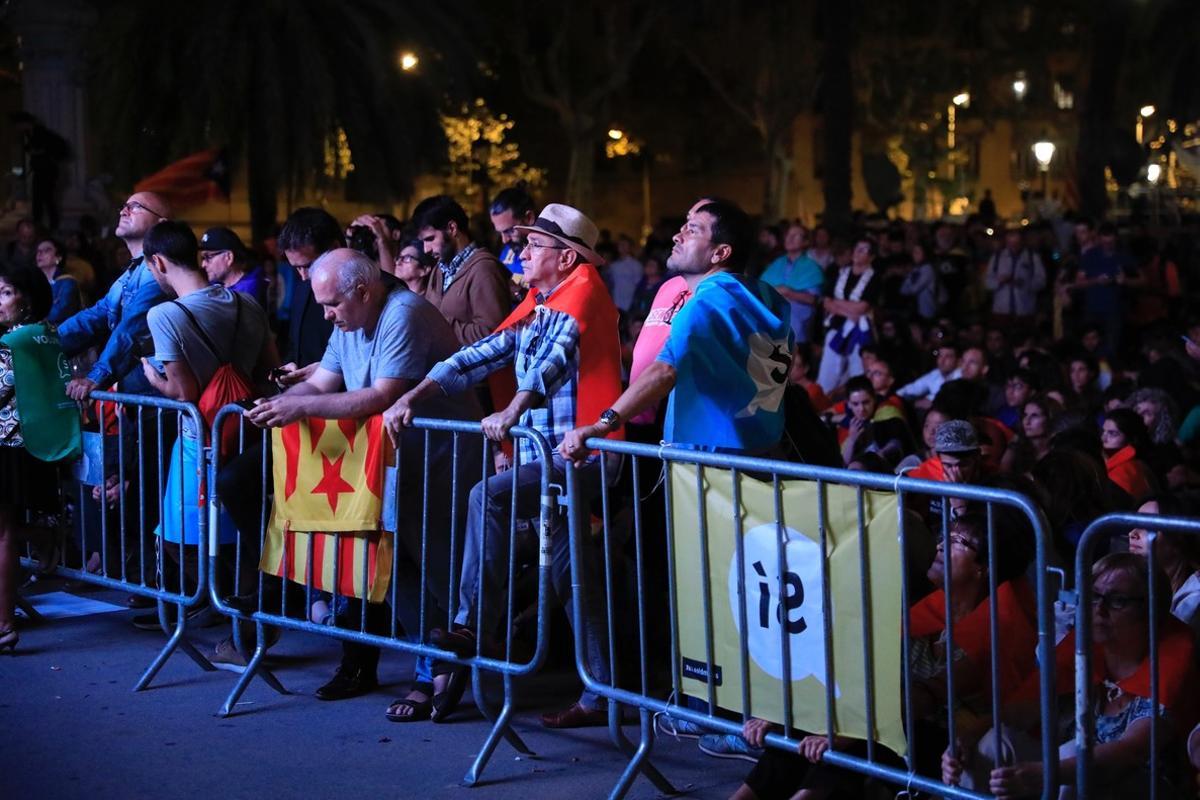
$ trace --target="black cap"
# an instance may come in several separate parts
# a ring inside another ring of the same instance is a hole
[[[215,227],[207,230],[200,239],[198,245],[198,250],[212,252],[231,251],[236,258],[246,258],[247,251],[241,240],[235,232],[226,227]]]

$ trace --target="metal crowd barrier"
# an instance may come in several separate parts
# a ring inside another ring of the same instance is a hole
[[[168,558],[156,529],[170,504],[181,511],[188,505],[203,507],[202,471],[203,447],[197,447],[194,466],[186,466],[180,437],[183,430],[203,431],[203,418],[193,404],[156,397],[96,391],[90,396],[99,412],[98,431],[83,433],[84,453],[72,468],[71,487],[64,499],[71,521],[71,535],[78,539],[79,563],[69,563],[71,551],[68,547],[53,574],[155,600],[159,624],[169,638],[134,686],[135,691],[146,689],[173,652],[180,649],[207,672],[216,669],[187,638],[188,612],[205,603],[208,581],[206,514],[198,514],[195,549],[184,546],[171,549],[178,555]],[[165,496],[168,474],[174,466],[179,478],[170,497]],[[101,496],[105,486],[114,494],[111,500]]]
[[[1047,559],[1050,552],[1049,528],[1040,510],[1025,496],[1009,491],[679,449],[593,439],[586,444],[596,451],[626,455],[635,492],[647,468],[657,474],[671,465],[697,465],[697,514],[703,589],[701,598],[677,596],[671,480],[666,478],[664,490],[671,685],[655,685],[647,659],[649,637],[647,587],[662,584],[662,575],[648,575],[644,564],[643,497],[633,498],[632,535],[636,551],[633,575],[637,605],[636,615],[615,613],[614,575],[617,569],[614,510],[606,479],[601,492],[604,604],[609,632],[609,681],[598,680],[588,665],[582,636],[576,635],[576,666],[585,686],[608,700],[610,736],[631,758],[609,797],[622,798],[641,772],[662,791],[674,794],[674,788],[648,760],[654,743],[652,715],[666,714],[675,719],[689,721],[715,733],[740,734],[745,720],[754,715],[748,676],[745,574],[739,568],[737,586],[742,612],[739,671],[743,690],[743,718],[733,720],[714,711],[713,590],[708,577],[710,540],[732,530],[737,564],[744,565],[742,514],[733,514],[732,520],[707,520],[702,487],[706,469],[731,472],[734,509],[740,506],[738,475],[758,476],[772,485],[775,502],[775,525],[780,565],[777,597],[787,597],[784,583],[785,533],[780,481],[789,478],[815,482],[817,489],[822,581],[825,593],[822,611],[826,660],[826,731],[833,731],[835,673],[831,645],[833,627],[826,532],[828,521],[827,487],[838,484],[855,488],[859,534],[863,533],[865,491],[893,493],[897,498],[900,553],[907,551],[906,496],[956,498],[986,504],[990,607],[997,608],[995,505],[1011,508],[1028,522],[1036,547],[1037,662],[1045,666],[1040,681],[1042,731],[1043,798],[1057,797],[1058,752],[1053,737],[1055,623]],[[875,742],[866,740],[866,757],[838,750],[831,732],[823,762],[904,788],[952,798],[991,797],[942,783],[940,775],[917,774],[913,765],[914,718],[911,699],[912,683],[908,660],[909,616],[900,612],[903,645],[902,672],[905,733],[909,744],[904,770],[882,762]],[[680,608],[683,603],[704,615],[708,712],[696,711],[681,704]],[[584,540],[591,532],[589,508],[574,470],[567,469],[567,495],[571,512],[571,553],[576,631],[582,630],[581,598],[585,597]],[[616,618],[633,622],[637,670],[629,689],[618,675]],[[792,729],[792,683],[780,680],[785,732],[767,734],[767,745],[795,753],[800,740]],[[872,583],[864,537],[860,535],[858,552],[864,615],[862,625],[864,652],[870,652],[869,597]],[[991,715],[1000,719],[998,614],[991,614]],[[635,749],[620,730],[619,704],[640,710],[640,738]],[[950,698],[945,721],[949,742],[956,740],[954,677],[947,658],[946,696]],[[872,672],[868,662],[865,672],[867,730],[878,730]],[[946,569],[946,651],[954,653],[949,573]],[[941,543],[950,553],[950,502],[941,500]],[[792,675],[784,630],[781,624],[779,648],[786,675]],[[905,610],[910,606],[906,574],[902,572],[901,601]]]
[[[515,708],[514,679],[539,671],[548,651],[547,611],[550,588],[550,561],[546,554],[552,515],[559,513],[547,470],[542,468],[532,564],[536,565],[536,636],[532,652],[522,657],[514,642],[515,575],[519,550],[515,492],[508,520],[509,551],[505,633],[501,654],[483,654],[483,603],[498,602],[500,598],[480,598],[475,628],[481,633],[475,657],[463,658],[429,644],[428,633],[435,622],[449,631],[458,606],[458,586],[465,527],[466,499],[477,480],[491,477],[495,445],[484,437],[479,423],[416,418],[411,426],[422,438],[419,484],[411,474],[404,474],[404,441],[397,452],[396,467],[387,471],[388,497],[384,502],[384,530],[395,531],[403,519],[419,518],[419,552],[411,559],[403,555],[398,534],[393,552],[392,577],[387,604],[389,621],[382,632],[368,622],[368,604],[361,601],[352,621],[333,616],[332,624],[315,624],[309,616],[317,591],[313,584],[311,543],[303,589],[285,580],[269,581],[258,569],[248,603],[246,587],[239,583],[243,558],[258,558],[266,542],[269,502],[263,502],[256,534],[239,533],[234,554],[233,585],[223,584],[217,520],[221,509],[220,472],[230,459],[209,458],[210,516],[210,602],[217,611],[231,620],[236,644],[243,650],[241,623],[254,625],[256,640],[252,655],[219,714],[228,716],[256,674],[281,693],[287,691],[263,663],[268,647],[268,627],[297,631],[461,665],[471,669],[474,702],[492,727],[463,782],[475,785],[502,736],[521,754],[534,754],[509,725]],[[448,606],[443,617],[426,602],[431,575],[425,555],[433,536],[449,535]],[[402,564],[418,571],[419,601],[416,611],[418,631],[401,630],[396,619],[404,601],[397,596]],[[263,498],[270,494],[272,475],[268,456],[271,446],[270,434],[241,421],[239,456],[256,444],[262,445],[257,471]],[[429,444],[437,436],[450,440],[452,453],[448,471],[432,472]],[[548,464],[552,455],[544,438],[535,430],[517,426],[510,431],[514,441],[525,438],[537,451],[540,464]],[[497,711],[486,699],[481,673],[497,673],[503,681],[503,702]],[[430,528],[431,503],[444,501],[448,484],[450,500],[449,531]],[[229,404],[214,419],[214,432],[242,420],[242,407]],[[460,471],[478,453],[477,472],[469,476]],[[514,452],[514,486],[520,455]],[[415,497],[402,486],[419,487]],[[484,555],[481,537],[478,553],[481,563]],[[362,586],[367,586],[365,558]]]
[[[1092,775],[1095,728],[1091,681],[1092,669],[1092,553],[1101,537],[1114,531],[1127,532],[1137,527],[1146,530],[1149,543],[1147,561],[1151,576],[1157,570],[1156,541],[1163,531],[1200,536],[1200,519],[1139,514],[1115,513],[1096,518],[1085,530],[1078,543],[1075,562],[1075,576],[1077,597],[1075,654],[1076,790],[1078,797],[1087,798],[1093,783]],[[1155,581],[1151,579],[1145,604],[1149,626],[1149,649],[1151,702],[1153,709],[1158,709],[1160,696],[1158,624],[1154,611],[1159,600]],[[1162,772],[1159,723],[1160,716],[1156,711],[1151,717],[1149,773],[1149,799],[1158,798],[1160,776]]]

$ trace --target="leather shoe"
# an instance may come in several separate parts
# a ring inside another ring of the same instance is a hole
[[[606,725],[608,721],[608,713],[606,709],[588,710],[577,702],[567,708],[558,712],[543,714],[541,719],[544,727],[554,729],[561,729],[600,726]]]
[[[377,678],[373,671],[368,672],[365,668],[342,665],[338,669],[333,678],[327,683],[316,690],[315,695],[318,699],[329,701],[348,699],[364,695],[373,691],[378,687]]]

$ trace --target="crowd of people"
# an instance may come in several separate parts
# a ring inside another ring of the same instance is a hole
[[[305,611],[314,619],[363,618],[368,633],[396,629],[460,656],[501,652],[509,566],[509,516],[536,517],[543,469],[555,484],[574,468],[587,503],[598,498],[605,471],[587,439],[609,437],[1021,491],[1046,512],[1056,563],[1069,567],[1088,523],[1110,510],[1193,517],[1200,474],[1200,319],[1187,317],[1188,279],[1200,264],[1190,230],[1161,236],[1080,218],[997,229],[981,218],[932,224],[863,220],[847,235],[795,221],[758,226],[730,200],[708,196],[640,242],[601,230],[580,210],[555,202],[538,209],[523,186],[498,193],[483,231],[450,196],[427,197],[405,222],[385,214],[361,216],[345,227],[321,208],[296,208],[263,253],[254,253],[227,227],[195,234],[160,195],[136,192],[122,205],[115,232],[129,260],[113,270],[117,247],[99,248],[83,230],[62,241],[22,222],[0,273],[0,614],[0,648],[15,648],[16,544],[63,513],[58,470],[72,443],[43,430],[77,431],[93,391],[110,389],[195,403],[230,380],[255,401],[244,416],[252,425],[275,429],[305,417],[358,418],[378,415],[404,458],[458,475],[470,493],[431,485],[429,532],[466,520],[461,541],[435,535],[423,546],[421,520],[399,520],[395,544],[419,581],[400,575],[397,607],[330,596]],[[972,503],[908,497],[908,579],[916,759],[923,773],[1013,798],[1039,792],[1032,529],[1000,512],[995,558],[988,558],[987,517]],[[1160,780],[1175,788],[1190,781],[1190,733],[1199,721],[1192,630],[1200,630],[1200,547],[1195,539],[1150,529],[1101,542],[1092,574],[1095,657],[1096,763],[1115,795],[1139,781],[1152,754],[1161,760]],[[139,480],[109,479],[93,496],[103,515],[122,495],[151,519],[162,554],[185,568],[198,540],[198,503],[137,503],[164,482],[169,496],[193,497],[203,432],[160,416],[139,421],[132,456],[162,439],[175,449],[168,463],[149,456]],[[667,733],[697,738],[704,753],[756,761],[737,798],[857,796],[862,777],[821,763],[828,738],[804,735],[798,754],[762,747],[769,723],[751,718],[741,737],[713,735],[683,719],[660,718]],[[258,479],[267,450],[252,440],[219,469],[222,563],[243,587],[256,585],[257,558],[223,551],[257,543],[268,486]],[[486,480],[476,482],[482,465],[409,427],[417,416],[480,421],[486,437],[502,444],[517,424],[537,430],[551,447],[550,463],[527,439],[497,451]],[[411,690],[385,711],[396,722],[448,719],[462,697],[467,673],[452,663],[418,658]],[[347,640],[340,668],[315,696],[334,701],[374,691],[380,651]],[[588,666],[601,683],[610,678],[604,600],[592,578],[579,601]],[[574,601],[566,520],[555,517],[549,533],[553,593],[566,609]],[[586,689],[576,702],[541,719],[551,729],[606,724],[605,700]],[[225,638],[209,658],[221,667],[245,669],[254,637]],[[1059,630],[1059,699],[1073,701],[1073,631]],[[664,525],[646,517],[647,569],[666,569]],[[1148,653],[1151,614],[1159,636],[1159,708],[1151,708]],[[989,662],[999,657],[1004,720],[991,719]],[[653,479],[644,487],[624,487],[626,502],[662,503]],[[606,554],[593,542],[581,550],[584,573],[597,576]],[[944,723],[947,704],[964,714],[951,743]],[[1064,752],[1059,781],[1073,781],[1072,753]],[[1002,620],[1000,643],[986,635],[992,613]],[[948,547],[937,534],[944,513],[952,518]],[[1145,556],[1153,540],[1160,569],[1150,572]],[[956,647],[944,646],[948,604]],[[1154,755],[1148,723],[1163,719]],[[1147,608],[1149,585],[1156,584],[1161,607]],[[838,739],[838,749],[856,753],[865,743]],[[989,580],[1001,585],[992,609]],[[140,624],[157,630],[157,613]]]

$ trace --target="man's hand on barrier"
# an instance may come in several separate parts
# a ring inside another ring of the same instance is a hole
[[[559,451],[563,458],[574,463],[576,466],[580,466],[588,459],[590,452],[585,444],[586,440],[600,435],[608,430],[597,425],[587,425],[578,427],[568,432],[559,446]]]
[[[307,398],[303,395],[285,394],[259,401],[254,407],[245,411],[243,415],[258,427],[281,427],[296,421],[308,415],[305,405]]]
[[[944,752],[941,760],[942,776],[943,783],[955,786],[959,784],[963,771],[970,762],[970,751],[959,741],[954,748],[947,748]]]
[[[400,397],[393,405],[383,412],[383,425],[393,445],[398,447],[398,439],[402,428],[410,426],[414,417],[414,412],[409,399],[411,392]]]
[[[484,417],[481,423],[483,432],[489,439],[499,442],[504,440],[508,435],[511,428],[516,425],[519,419],[519,415],[513,414],[511,410],[507,408]]]
[[[765,745],[765,736],[772,728],[772,723],[762,719],[756,718],[750,718],[744,723],[743,732],[743,736],[750,745],[755,748],[763,748]]]
[[[1038,762],[1020,762],[1012,766],[995,768],[991,772],[989,787],[991,792],[999,800],[1005,800],[1009,798],[1020,798],[1038,794],[1041,790],[1043,779],[1042,765]]]
[[[93,381],[85,377],[72,379],[66,386],[66,392],[67,396],[76,401],[83,401],[87,400],[91,393],[96,390],[97,384]]]

